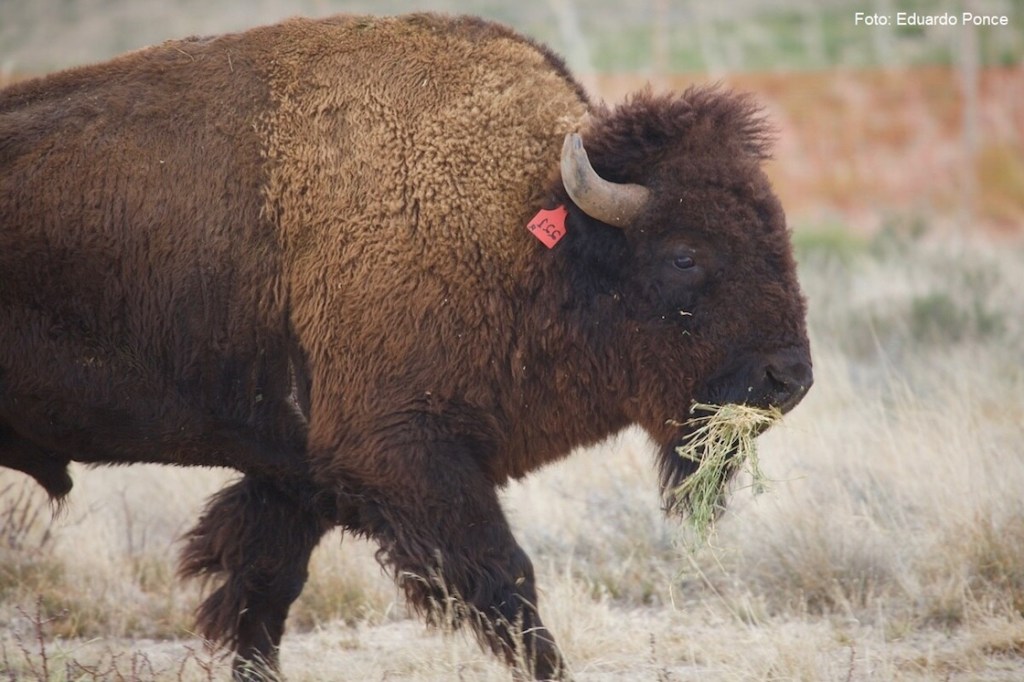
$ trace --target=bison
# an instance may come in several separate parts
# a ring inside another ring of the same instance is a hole
[[[512,535],[496,494],[505,483],[635,423],[658,443],[661,485],[668,492],[696,466],[676,455],[694,401],[793,408],[812,382],[805,310],[782,208],[763,171],[772,130],[750,98],[716,87],[694,87],[678,95],[640,91],[614,107],[594,102],[553,52],[503,26],[470,17],[418,16],[296,19],[235,34],[167,42],[101,63],[15,84],[0,94],[0,464],[31,475],[58,502],[72,489],[67,464],[148,462],[233,468],[242,477],[215,495],[185,539],[179,573],[215,579],[196,616],[202,635],[233,649],[236,680],[277,673],[276,653],[290,605],[302,590],[312,550],[333,527],[371,538],[412,605],[433,622],[448,617],[447,596],[458,597],[457,620],[471,624],[481,643],[537,679],[568,675],[567,665],[539,616],[532,563]]]

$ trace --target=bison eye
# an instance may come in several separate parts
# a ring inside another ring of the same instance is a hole
[[[695,260],[689,256],[679,256],[674,259],[673,263],[676,268],[680,270],[687,270],[692,269],[695,265]]]

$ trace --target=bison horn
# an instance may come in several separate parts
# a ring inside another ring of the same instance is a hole
[[[579,133],[568,133],[565,138],[562,151],[560,168],[563,183],[569,196],[583,212],[595,219],[620,228],[628,227],[643,210],[649,199],[649,190],[640,184],[614,183],[600,177],[591,164]]]

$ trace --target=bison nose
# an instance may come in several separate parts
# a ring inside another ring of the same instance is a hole
[[[768,402],[784,412],[788,412],[799,403],[811,386],[813,382],[812,368],[804,353],[786,352],[777,355],[769,359],[764,369],[767,388],[767,394]]]

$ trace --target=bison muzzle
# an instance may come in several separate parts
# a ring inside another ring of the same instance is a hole
[[[235,650],[235,677],[272,673],[289,606],[302,590],[311,551],[334,526],[372,538],[413,606],[430,619],[470,623],[484,645],[537,679],[567,676],[568,668],[538,613],[533,568],[508,527],[496,491],[509,481],[635,423],[659,442],[663,484],[687,473],[673,447],[686,435],[679,423],[695,400],[793,407],[812,384],[805,311],[782,209],[762,169],[772,131],[749,98],[712,87],[663,96],[642,90],[614,108],[592,102],[556,55],[503,27],[472,18],[412,17],[299,19],[232,35],[172,42],[8,87],[0,96],[0,464],[29,474],[56,500],[71,490],[67,464],[150,462],[234,468],[243,476],[213,498],[185,540],[180,573],[213,578],[217,586],[197,610],[202,634]]]

